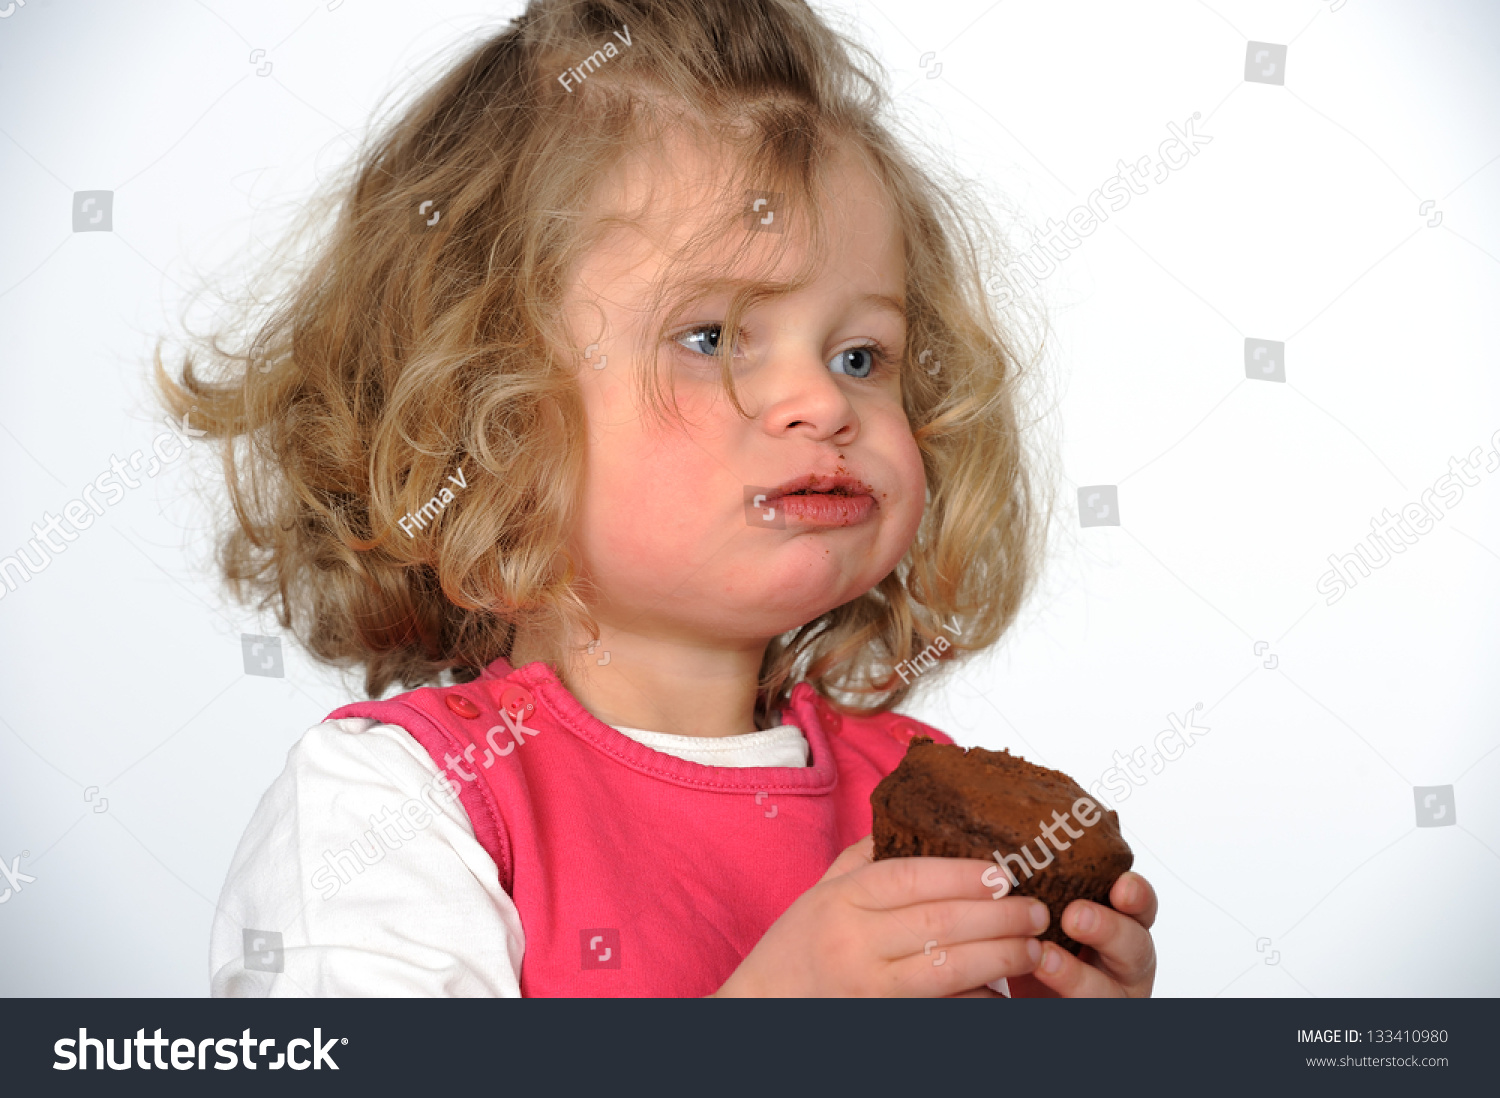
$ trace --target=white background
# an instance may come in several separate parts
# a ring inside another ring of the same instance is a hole
[[[1160,892],[1158,995],[1491,995],[1500,990],[1500,950],[1491,933],[1500,899],[1500,473],[1485,473],[1434,529],[1331,606],[1314,588],[1332,553],[1349,554],[1384,507],[1400,510],[1500,427],[1493,319],[1500,289],[1500,15],[1490,3],[1184,2],[1152,4],[851,0],[825,9],[857,30],[889,67],[898,105],[945,159],[984,187],[1017,242],[1158,145],[1194,111],[1213,142],[1086,239],[1040,287],[1054,324],[1045,366],[1058,399],[1046,422],[1060,440],[1061,503],[1045,585],[1001,649],[941,680],[908,708],[967,743],[1010,748],[1089,783],[1198,702],[1208,735],[1117,804],[1138,863]],[[282,214],[337,167],[383,95],[407,96],[445,49],[520,9],[440,3],[29,3],[0,20],[0,174],[5,202],[0,298],[0,557],[29,541],[32,525],[163,428],[145,387],[148,349],[176,323],[185,289],[275,236]],[[277,630],[220,594],[209,563],[208,519],[191,486],[212,471],[202,446],[114,505],[40,574],[0,600],[0,858],[37,878],[0,906],[0,994],[205,995],[209,920],[235,843],[292,741],[355,692],[286,642],[286,678],[246,676],[239,636]],[[1122,526],[1079,529],[1077,486],[1118,484]],[[1247,40],[1289,45],[1284,87],[1244,81]],[[72,193],[114,190],[113,232],[72,233]],[[1285,384],[1245,378],[1246,337],[1286,342]],[[1454,826],[1417,828],[1413,786],[1454,786]]]

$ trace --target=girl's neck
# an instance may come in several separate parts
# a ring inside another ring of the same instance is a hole
[[[611,630],[608,641],[597,646],[592,654],[576,647],[554,668],[560,681],[592,715],[607,724],[674,735],[715,738],[758,732],[754,715],[765,642],[753,648],[686,648],[679,642],[666,642]],[[518,637],[508,662],[518,668],[543,657],[540,648]]]

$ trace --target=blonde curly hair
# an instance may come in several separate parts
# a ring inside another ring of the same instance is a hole
[[[902,400],[923,458],[928,494],[921,526],[903,561],[869,592],[769,642],[762,664],[755,725],[768,728],[796,681],[807,681],[849,713],[873,713],[897,706],[913,686],[894,669],[945,636],[944,661],[995,644],[1034,583],[1052,504],[1023,438],[1021,320],[1004,333],[982,279],[1004,250],[981,207],[898,144],[874,58],[795,0],[536,0],[505,29],[480,41],[372,137],[287,239],[330,225],[293,269],[277,259],[277,294],[257,293],[184,355],[179,381],[168,376],[157,344],[154,374],[162,402],[219,446],[231,512],[216,546],[219,568],[237,600],[253,597],[325,664],[364,671],[365,694],[468,678],[511,649],[518,631],[553,641],[544,658],[557,669],[565,636],[599,635],[567,545],[585,467],[586,437],[575,336],[558,321],[571,270],[610,220],[589,217],[594,186],[624,155],[673,127],[689,126],[738,152],[727,217],[746,189],[781,193],[818,236],[820,175],[837,148],[856,148],[882,183],[905,243],[907,342],[902,359]],[[462,467],[468,487],[413,539],[397,527]],[[623,26],[631,44],[567,87],[558,78]],[[723,328],[734,334],[740,311],[767,292],[752,286],[736,294]],[[724,384],[741,415],[728,365],[733,336],[719,346]],[[643,381],[643,395],[660,411],[660,393]]]

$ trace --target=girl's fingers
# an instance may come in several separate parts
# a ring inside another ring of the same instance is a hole
[[[1147,930],[1134,918],[1086,900],[1076,900],[1065,909],[1062,918],[1062,929],[1068,934],[1097,953],[1097,966],[1128,989],[1135,989],[1144,983],[1148,990],[1154,974],[1155,964],[1154,944]]]
[[[1001,977],[1016,977],[1031,972],[1042,955],[1041,944],[1034,938],[1013,937],[959,943],[949,947],[934,946],[926,953],[920,951],[891,963],[886,968],[888,984],[878,992],[886,996],[927,998],[957,996],[979,988]]]
[[[995,868],[993,862],[975,859],[924,857],[894,857],[863,866],[845,875],[853,903],[870,910],[887,910],[937,900],[988,900],[997,888],[985,883],[983,876]]]
[[[1125,992],[1116,981],[1098,969],[1081,961],[1052,942],[1043,943],[1044,953],[1042,960],[1031,974],[1034,979],[1060,996],[1069,997],[1106,998],[1125,997]]]
[[[1132,872],[1125,872],[1114,884],[1109,895],[1110,902],[1116,910],[1133,917],[1144,928],[1148,929],[1153,925],[1158,909],[1157,898],[1153,888],[1142,875]]]
[[[890,921],[882,955],[890,958],[889,979],[875,994],[927,997],[990,997],[976,993],[998,977],[1020,977],[1020,986],[1067,997],[1113,997],[1149,995],[1155,972],[1154,946],[1147,930],[1157,914],[1157,896],[1145,878],[1135,873],[1122,874],[1110,890],[1112,908],[1082,900],[1070,904],[1063,916],[1063,930],[1089,949],[1090,964],[1032,936],[1046,928],[1046,907],[1028,897],[991,898],[995,889],[983,880],[992,863],[974,859],[907,857],[872,862],[873,840],[869,836],[842,853],[824,879],[839,877],[851,903]]]
[[[1005,897],[999,900],[945,900],[911,905],[890,911],[888,916],[872,912],[881,931],[877,948],[881,956],[893,960],[916,953],[930,954],[934,948],[993,939],[1031,937],[1044,931],[1050,919],[1046,905],[1029,897]]]
[[[944,997],[953,998],[966,998],[971,997],[994,998],[1006,998],[988,987],[982,987],[951,995]]]

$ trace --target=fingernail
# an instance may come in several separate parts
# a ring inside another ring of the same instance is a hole
[[[1039,932],[1045,929],[1050,919],[1049,908],[1044,904],[1038,902],[1031,905],[1031,921],[1034,931]]]
[[[1121,895],[1120,902],[1128,906],[1134,905],[1137,901],[1137,891],[1138,887],[1131,876],[1127,875],[1122,878],[1123,884],[1121,890]]]
[[[1091,932],[1098,924],[1098,912],[1093,906],[1087,906],[1077,910],[1073,918],[1077,931],[1084,933]]]
[[[1038,940],[1033,938],[1026,941],[1026,950],[1029,958],[1034,966],[1041,960],[1043,952],[1042,945]]]
[[[1060,949],[1054,947],[1046,950],[1045,957],[1041,965],[1042,970],[1050,974],[1054,974],[1061,970],[1063,964],[1062,953]]]

